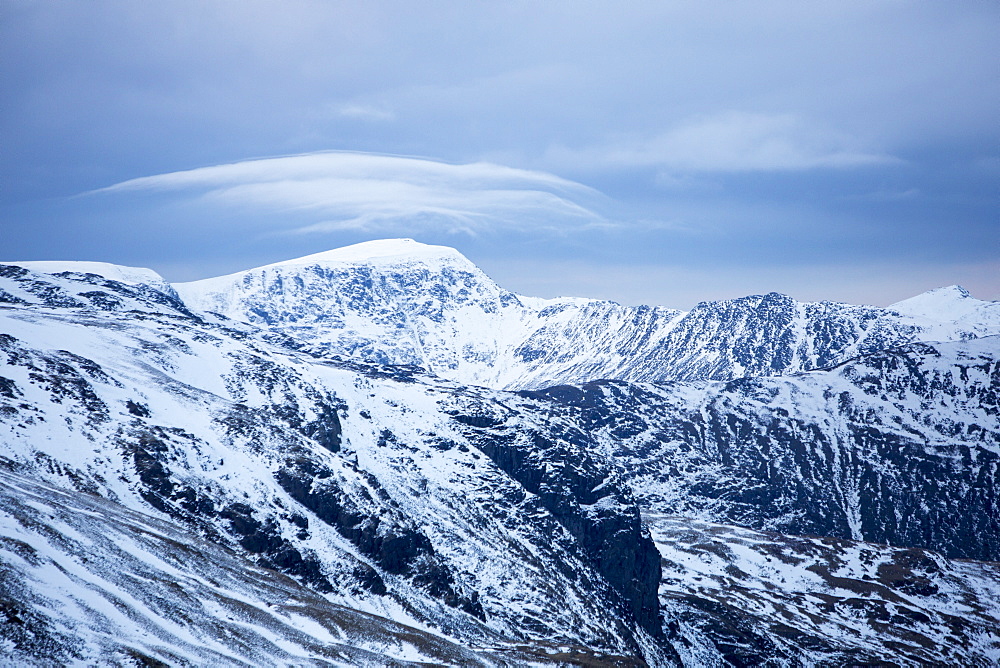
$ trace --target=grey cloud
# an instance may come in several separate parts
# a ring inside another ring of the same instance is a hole
[[[550,150],[546,159],[557,164],[627,167],[644,166],[662,167],[681,172],[799,170],[821,168],[842,168],[897,163],[898,159],[882,153],[853,148],[849,139],[810,125],[792,114],[761,114],[729,112],[710,116],[690,119],[656,136],[632,139],[601,147],[576,150],[556,146]]]

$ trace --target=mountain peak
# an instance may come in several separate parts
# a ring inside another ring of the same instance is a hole
[[[906,315],[944,321],[949,320],[955,320],[976,310],[987,303],[972,297],[968,291],[959,285],[952,285],[944,287],[933,289],[905,300],[892,304],[888,308],[893,311]]]
[[[944,296],[961,299],[968,298],[972,298],[970,293],[966,289],[959,285],[952,285],[934,289],[924,292],[923,295],[935,295]]]
[[[364,263],[368,264],[377,263],[393,264],[410,260],[435,260],[447,258],[453,259],[458,258],[465,259],[458,251],[450,247],[425,244],[406,238],[368,241],[267,265],[267,267],[294,266],[334,263]]]

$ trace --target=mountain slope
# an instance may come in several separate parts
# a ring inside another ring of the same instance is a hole
[[[785,666],[995,666],[1000,660],[1000,564],[948,560],[933,552],[834,539],[764,533],[683,518],[650,515],[647,519],[662,557],[663,575],[659,591],[665,614],[677,637],[687,639],[686,664],[699,666],[748,665]]]
[[[1000,336],[960,342],[913,345],[871,353],[830,369],[774,378],[744,378],[731,381],[639,386],[609,380],[521,393],[525,398],[543,400],[522,409],[551,411],[548,420],[590,431],[599,450],[620,463],[646,512],[684,515],[766,530],[837,537],[938,550],[949,557],[1000,560]]]
[[[156,519],[94,495],[58,488],[18,474],[0,472],[0,609],[0,641],[5,665],[183,665],[244,666],[289,664],[296,665],[381,666],[440,665],[497,666],[556,663],[557,647],[516,648],[500,644],[478,653],[431,633],[329,602],[326,598],[290,579],[256,565],[222,546],[198,539],[171,522]]]
[[[670,648],[662,639],[656,595],[658,572],[655,548],[641,526],[639,512],[613,467],[570,444],[554,442],[529,416],[508,415],[510,439],[481,450],[463,434],[466,406],[495,403],[489,394],[464,389],[406,368],[338,365],[296,349],[296,343],[253,328],[191,314],[176,298],[90,274],[41,275],[16,267],[0,271],[8,303],[0,308],[0,433],[4,455],[23,477],[102,496],[132,510],[155,514],[266,567],[283,572],[334,602],[474,644],[544,640],[659,664],[669,662]]]
[[[459,382],[499,388],[531,388],[601,379],[654,382],[778,375],[825,367],[866,352],[918,341],[955,340],[1000,333],[1000,303],[978,301],[957,287],[942,289],[886,309],[827,302],[803,303],[775,293],[701,304],[688,313],[659,307],[627,307],[612,302],[582,299],[544,300],[519,296],[502,289],[454,249],[401,240],[369,242],[226,276],[173,286],[189,307],[277,330],[311,343],[327,354],[377,363],[413,364]]]

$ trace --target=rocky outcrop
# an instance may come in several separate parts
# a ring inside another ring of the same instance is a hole
[[[527,492],[537,496],[541,504],[577,541],[585,559],[589,561],[621,598],[628,613],[646,632],[655,637],[662,637],[662,627],[656,593],[659,581],[659,566],[655,547],[642,526],[637,506],[625,488],[618,470],[590,454],[594,445],[584,432],[577,429],[545,433],[526,429],[515,419],[509,423],[488,415],[455,413],[452,417],[465,426],[471,442],[502,470],[523,486]]]
[[[638,386],[609,381],[523,393],[524,397],[543,400],[534,409],[549,411],[547,419],[580,426],[592,434],[599,450],[618,461],[643,508],[650,512],[691,515],[761,529],[844,538],[936,550],[950,557],[1000,561],[1000,338],[988,337],[961,343],[918,345],[872,353],[829,370],[778,378],[739,379],[723,383]],[[562,407],[552,412],[552,401]]]

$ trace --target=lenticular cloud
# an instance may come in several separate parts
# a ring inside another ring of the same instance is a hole
[[[344,152],[327,152],[254,160],[143,177],[116,184],[95,192],[107,194],[143,191],[163,192],[229,207],[247,207],[258,211],[297,215],[279,217],[288,232],[328,231],[337,229],[382,230],[404,226],[426,230],[474,233],[490,229],[547,228],[562,230],[604,223],[603,218],[588,205],[600,199],[599,194],[583,185],[543,172],[517,169],[489,163],[452,164],[417,158]]]

